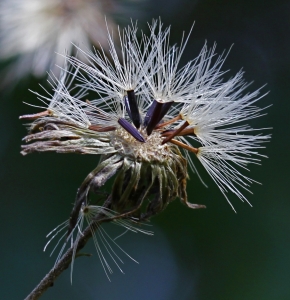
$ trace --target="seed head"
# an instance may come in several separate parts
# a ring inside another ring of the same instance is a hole
[[[114,210],[117,214],[143,221],[163,211],[169,203],[177,197],[190,208],[204,208],[205,206],[187,202],[186,186],[188,178],[187,165],[198,174],[195,165],[202,165],[217,185],[229,203],[228,191],[243,201],[248,201],[241,190],[250,191],[250,185],[255,181],[242,173],[251,163],[259,164],[261,155],[258,151],[269,139],[271,135],[263,135],[260,129],[253,129],[247,122],[264,114],[264,108],[260,108],[255,104],[266,94],[260,95],[260,90],[245,94],[245,90],[249,86],[244,82],[242,71],[225,82],[222,77],[225,72],[220,70],[227,55],[223,54],[215,58],[215,44],[211,50],[205,45],[197,58],[180,68],[180,60],[188,39],[182,38],[181,46],[170,46],[169,39],[170,28],[163,30],[161,22],[153,21],[149,35],[142,34],[142,41],[138,43],[137,26],[133,24],[123,31],[119,31],[119,39],[116,43],[121,44],[121,58],[118,57],[113,36],[109,33],[110,56],[102,50],[90,51],[77,48],[87,59],[87,63],[72,55],[65,55],[66,62],[60,80],[51,75],[53,93],[47,97],[38,95],[45,104],[43,112],[33,115],[25,115],[20,118],[34,120],[29,126],[29,135],[23,139],[29,144],[22,146],[22,154],[38,151],[54,151],[62,153],[101,154],[100,163],[86,178],[78,191],[76,200],[68,224],[68,237],[78,227],[80,214],[86,214],[89,203],[89,193],[98,191],[110,178],[114,177],[107,209]]]
[[[259,133],[259,129],[254,129],[244,122],[262,115],[262,110],[255,104],[265,95],[259,95],[260,90],[243,95],[244,90],[249,86],[243,81],[243,71],[223,83],[222,78],[225,72],[220,70],[226,57],[222,54],[215,59],[215,45],[211,50],[205,45],[198,57],[180,68],[179,63],[188,38],[182,38],[181,46],[170,46],[169,40],[170,28],[163,30],[161,21],[153,21],[148,37],[143,33],[141,43],[138,42],[136,23],[122,31],[119,30],[119,39],[116,43],[121,44],[121,58],[118,57],[113,36],[109,33],[108,40],[111,56],[107,56],[104,51],[77,50],[87,57],[88,65],[72,55],[66,55],[67,66],[62,70],[63,76],[58,82],[53,76],[54,96],[44,98],[48,105],[48,116],[42,116],[33,123],[30,130],[33,134],[26,137],[26,141],[38,141],[23,147],[23,154],[33,151],[45,151],[72,152],[116,155],[133,162],[143,162],[163,165],[176,155],[176,146],[182,150],[191,168],[196,170],[192,152],[216,183],[227,199],[226,193],[230,191],[243,200],[247,200],[239,188],[249,190],[249,185],[254,181],[241,173],[239,168],[246,169],[247,164],[260,162],[258,149],[262,148],[261,144],[269,140],[270,136]],[[67,85],[70,75],[77,81],[78,92]],[[87,92],[97,96],[89,101],[81,100]],[[52,130],[42,130],[51,126]]]

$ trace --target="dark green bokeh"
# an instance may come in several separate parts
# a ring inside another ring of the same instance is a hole
[[[234,213],[210,178],[200,167],[201,173],[209,188],[204,188],[195,175],[191,174],[188,190],[191,202],[208,205],[206,210],[192,211],[176,200],[163,213],[152,220],[155,237],[130,234],[120,240],[120,245],[139,261],[139,266],[127,259],[123,269],[127,275],[120,274],[116,268],[110,284],[106,278],[90,242],[87,251],[95,255],[91,258],[80,258],[76,261],[73,286],[69,281],[69,271],[64,272],[42,299],[198,299],[202,300],[221,299],[261,299],[265,300],[290,299],[289,273],[290,267],[290,240],[289,162],[288,153],[289,149],[290,75],[290,1],[212,1],[150,1],[138,24],[145,29],[147,21],[160,15],[166,26],[172,24],[172,43],[178,43],[184,30],[188,32],[194,20],[195,26],[184,55],[184,62],[196,57],[206,39],[210,46],[216,41],[218,54],[234,45],[224,66],[232,76],[243,67],[246,80],[255,82],[249,87],[252,91],[267,83],[263,90],[271,92],[260,102],[261,106],[274,105],[267,110],[268,115],[254,121],[254,127],[273,127],[273,137],[264,152],[270,159],[263,159],[263,166],[251,166],[251,176],[264,184],[252,186],[253,195],[247,196],[254,208],[231,197],[238,214]],[[98,157],[49,153],[35,154],[22,157],[19,152],[22,138],[27,132],[18,119],[19,115],[38,111],[23,104],[22,102],[37,103],[34,96],[27,88],[41,92],[36,80],[29,78],[17,85],[15,90],[3,94],[0,104],[1,108],[0,128],[1,140],[0,149],[1,167],[0,171],[1,201],[1,299],[23,299],[54,264],[54,259],[42,251],[45,241],[45,235],[53,228],[67,218],[78,187],[84,178],[97,165]]]

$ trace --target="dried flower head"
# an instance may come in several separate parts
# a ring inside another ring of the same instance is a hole
[[[121,44],[121,59],[117,53],[113,36],[109,34],[108,41],[110,49],[109,57],[102,49],[93,51],[77,49],[88,58],[86,64],[76,56],[65,55],[66,61],[60,80],[51,77],[54,94],[45,97],[39,95],[41,101],[45,103],[44,110],[40,114],[22,116],[21,118],[34,120],[29,126],[29,135],[24,138],[27,145],[22,146],[22,154],[38,151],[55,151],[61,153],[101,154],[100,163],[87,177],[79,189],[69,222],[68,236],[75,230],[82,207],[88,205],[89,192],[97,192],[109,178],[114,177],[108,209],[116,211],[120,216],[133,217],[141,221],[159,213],[172,201],[177,197],[190,208],[202,208],[206,206],[188,203],[186,189],[188,164],[195,171],[195,161],[201,163],[230,203],[227,193],[231,192],[243,201],[248,201],[240,189],[248,190],[254,181],[240,172],[251,163],[259,163],[261,154],[257,152],[270,137],[261,133],[259,129],[253,129],[245,122],[262,115],[262,110],[255,103],[265,95],[259,95],[260,90],[251,93],[243,94],[248,85],[243,81],[242,72],[224,82],[222,77],[225,72],[221,71],[226,55],[215,57],[215,45],[211,50],[205,45],[197,58],[180,68],[180,59],[188,38],[182,38],[181,47],[169,45],[169,28],[163,30],[161,21],[153,21],[149,35],[142,34],[141,43],[137,37],[137,28],[135,24],[119,32],[119,38],[117,42]]]

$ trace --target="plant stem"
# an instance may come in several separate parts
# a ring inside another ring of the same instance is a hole
[[[76,246],[76,254],[84,247],[92,235],[92,229],[93,227],[95,232],[101,224],[105,222],[110,222],[114,220],[128,217],[130,215],[139,209],[143,201],[143,197],[141,195],[141,201],[137,201],[137,206],[126,212],[117,215],[112,217],[107,217],[102,213],[100,213],[94,217],[92,221],[85,229],[82,233],[82,237],[77,241],[76,240],[77,245],[74,245],[69,249],[67,251],[58,262],[40,282],[24,300],[36,300],[40,298],[45,291],[49,288],[53,286],[54,282],[61,273],[68,268],[72,260],[74,249]],[[108,208],[112,205],[112,198],[110,194],[106,201],[104,202],[103,207]]]
[[[53,286],[54,282],[61,273],[68,268],[72,260],[73,251],[73,247],[67,250],[67,251],[59,261],[40,282],[33,290],[25,299],[26,300],[34,300],[39,299],[44,292],[49,288]],[[91,223],[83,232],[83,236],[77,241],[78,243],[76,252],[77,252],[85,246],[89,239],[92,235],[91,227]],[[95,220],[94,222],[97,227],[103,222],[108,220],[108,218],[104,218],[99,220]]]
[[[62,257],[58,262],[47,274],[40,282],[24,300],[36,300],[40,298],[45,291],[49,288],[53,286],[54,282],[61,273],[68,268],[71,263],[75,245],[72,246]],[[84,247],[92,235],[92,229],[93,227],[96,231],[101,224],[101,223],[108,222],[113,220],[124,216],[124,214],[119,215],[111,218],[105,217],[103,213],[99,213],[85,229],[82,233],[82,237],[77,241],[76,249],[76,253]],[[111,194],[104,203],[103,207],[109,208],[111,204]]]

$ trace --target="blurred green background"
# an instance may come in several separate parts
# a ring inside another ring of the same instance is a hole
[[[199,167],[202,176],[210,188],[204,188],[195,175],[191,174],[188,189],[190,202],[206,204],[207,210],[190,210],[176,200],[161,214],[151,220],[155,234],[151,237],[139,234],[128,234],[119,239],[119,244],[138,261],[139,265],[125,259],[124,276],[115,268],[110,283],[106,278],[91,242],[85,249],[94,256],[78,258],[75,265],[72,287],[69,278],[69,271],[65,271],[41,299],[99,299],[178,299],[219,300],[230,299],[237,300],[244,299],[283,300],[290,299],[290,222],[289,175],[290,67],[290,1],[234,0],[223,1],[205,0],[156,1],[150,0],[141,4],[132,1],[133,13],[124,15],[121,25],[131,22],[128,17],[139,18],[139,28],[146,28],[146,22],[160,16],[165,25],[172,25],[171,43],[178,43],[184,30],[188,32],[194,20],[195,24],[183,58],[184,63],[198,54],[206,39],[209,46],[216,42],[218,54],[234,45],[227,59],[223,69],[230,69],[229,75],[233,75],[243,67],[247,82],[254,81],[249,90],[253,91],[267,83],[263,91],[271,91],[259,104],[264,107],[272,104],[266,116],[251,123],[254,127],[272,127],[273,138],[263,153],[270,159],[263,159],[263,166],[252,166],[250,176],[264,184],[252,186],[253,195],[249,194],[248,199],[253,204],[253,208],[233,197],[231,199],[237,211],[236,215],[207,174]],[[21,139],[27,131],[17,116],[38,111],[22,103],[37,103],[34,95],[27,88],[41,92],[41,88],[37,85],[40,80],[28,77],[11,89],[2,90],[0,128],[1,141],[0,145],[1,235],[1,299],[23,299],[34,287],[53,265],[55,256],[51,258],[42,250],[46,240],[44,235],[67,218],[78,187],[87,174],[96,166],[99,157],[48,153],[35,154],[24,157],[20,155]]]

